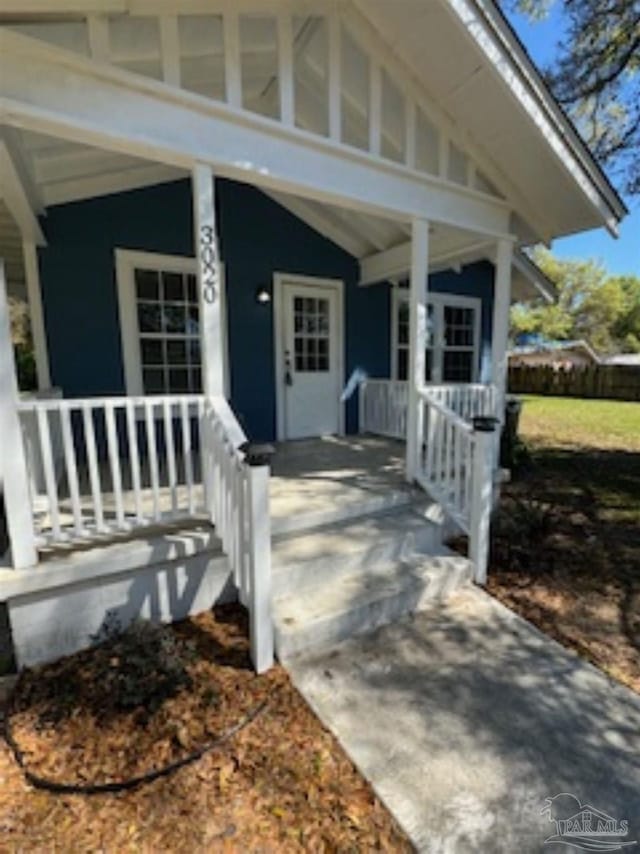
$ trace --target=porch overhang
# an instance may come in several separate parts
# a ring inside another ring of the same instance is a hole
[[[17,127],[188,170],[197,162],[208,164],[220,175],[273,190],[404,222],[418,216],[496,238],[510,233],[511,211],[506,203],[469,188],[426,175],[345,146],[243,111],[83,57],[4,29],[0,33],[0,122]]]

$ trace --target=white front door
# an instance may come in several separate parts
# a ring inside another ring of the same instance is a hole
[[[281,385],[282,438],[296,439],[340,433],[342,376],[341,289],[338,283],[315,284],[283,278],[281,282],[280,304],[282,313],[280,325],[281,335],[280,355],[281,369],[278,373]]]

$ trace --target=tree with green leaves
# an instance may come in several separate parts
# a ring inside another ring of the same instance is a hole
[[[502,0],[504,6],[538,19],[545,17],[553,5],[562,5],[566,27],[556,60],[550,68],[544,70],[545,76],[555,96],[573,119],[598,159],[620,178],[621,185],[629,194],[640,193],[640,0]]]
[[[640,279],[633,276],[608,276],[604,268],[595,261],[566,261],[555,258],[547,249],[537,248],[532,259],[556,287],[558,299],[550,305],[541,300],[528,304],[518,304],[512,310],[512,334],[514,338],[522,334],[533,334],[548,340],[586,340],[595,350],[604,355],[619,352],[640,352]]]

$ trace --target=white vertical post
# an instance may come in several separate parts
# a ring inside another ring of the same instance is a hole
[[[224,354],[222,330],[221,291],[222,282],[215,212],[214,180],[211,167],[201,164],[195,164],[192,177],[196,255],[198,262],[198,281],[200,316],[200,329],[202,353],[203,392],[206,397],[224,396]]]
[[[380,65],[372,58],[370,61],[370,93],[369,116],[369,150],[371,154],[380,155],[382,148],[382,70]]]
[[[429,224],[427,220],[415,219],[412,225],[412,252],[410,294],[409,376],[408,391],[406,470],[407,481],[411,482],[415,479],[418,469],[423,437],[423,406],[417,391],[424,385],[427,341],[427,301],[429,245]]]
[[[223,19],[224,37],[225,71],[226,90],[227,102],[233,106],[242,107],[242,87],[241,64],[240,31],[239,14],[231,10],[225,12]]]
[[[295,122],[293,45],[293,33],[292,16],[288,10],[282,10],[278,16],[278,43],[280,114],[281,121],[284,125],[293,126]]]
[[[328,69],[329,87],[329,132],[330,138],[339,142],[342,137],[342,77],[341,22],[337,11],[333,10],[328,19],[329,43],[329,65]]]
[[[498,418],[503,422],[507,380],[507,353],[510,319],[511,289],[511,281],[513,257],[513,241],[507,238],[498,241],[497,245],[494,290],[494,300],[492,342],[492,381],[497,391],[496,405]]]
[[[4,269],[4,262],[0,259],[0,434],[1,440],[0,469],[13,565],[17,570],[35,565],[38,561],[35,543],[28,470],[23,439],[17,407],[18,395],[14,356],[11,335],[9,307]]]
[[[163,77],[165,83],[173,86],[180,87],[181,83],[180,54],[178,23],[178,19],[176,15],[160,15],[160,22],[161,50],[162,55]]]
[[[44,321],[37,252],[34,242],[23,240],[23,251],[31,330],[33,340],[38,386],[42,390],[50,388],[51,382],[46,333]]]
[[[484,585],[487,579],[490,539],[489,541],[491,515],[493,504],[493,470],[494,448],[494,433],[492,428],[490,432],[476,431],[474,435],[475,443],[472,473],[470,531],[469,540],[469,557],[474,567],[474,579],[477,584]]]
[[[271,545],[269,491],[269,466],[263,465],[255,466],[247,465],[248,487],[248,499],[250,519],[250,553],[249,558],[250,572],[249,597],[251,658],[257,673],[263,673],[273,665],[274,655],[274,646],[273,623],[271,609]]]

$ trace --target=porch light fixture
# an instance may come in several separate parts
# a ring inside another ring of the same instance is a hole
[[[260,304],[269,304],[272,298],[270,289],[263,285],[257,289],[256,294],[256,301]]]

